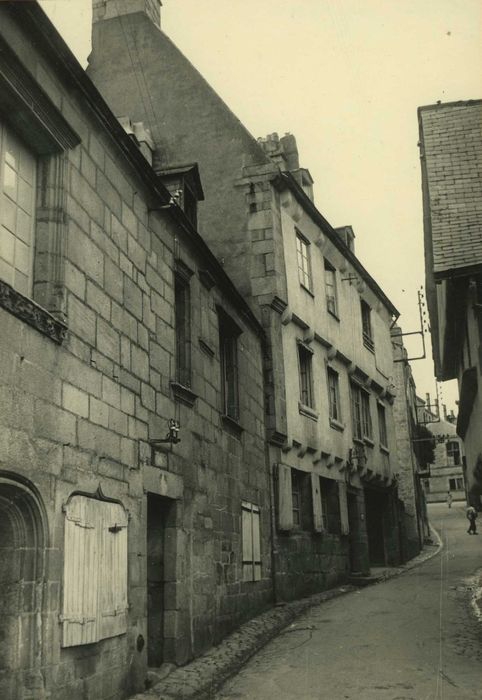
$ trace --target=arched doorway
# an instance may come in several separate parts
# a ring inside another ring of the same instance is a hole
[[[43,655],[41,651],[43,592],[45,577],[45,551],[46,547],[45,518],[38,498],[28,484],[0,471],[0,689],[1,700],[36,699],[44,698],[44,685],[41,671]]]

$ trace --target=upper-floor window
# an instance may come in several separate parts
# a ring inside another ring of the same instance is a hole
[[[356,384],[352,384],[351,389],[352,403],[353,437],[359,439],[365,439],[372,440],[373,436],[371,415],[370,408],[370,394]]]
[[[334,267],[326,260],[324,262],[325,284],[326,304],[328,312],[337,317],[338,317],[338,308],[336,282],[336,272]]]
[[[341,412],[339,390],[339,378],[338,373],[331,368],[329,366],[327,370],[328,381],[329,403],[329,418],[339,422],[342,420]]]
[[[238,373],[238,343],[239,329],[229,317],[222,312],[219,312],[219,340],[221,371],[222,406],[223,414],[236,421],[239,421],[239,396]]]
[[[385,407],[382,404],[378,403],[377,406],[378,419],[379,431],[379,436],[380,444],[384,446],[388,446],[387,428]]]
[[[36,172],[36,158],[16,135],[4,124],[0,122],[0,277],[25,296],[32,296],[34,236],[35,186]]]
[[[448,441],[446,445],[446,450],[448,462],[451,465],[460,465],[461,462],[460,457],[460,447],[458,441]]]
[[[187,281],[176,276],[175,281],[175,321],[176,343],[176,381],[185,386],[190,388],[191,382],[191,303],[190,287]]]
[[[310,255],[310,243],[298,231],[296,235],[297,255],[297,259],[299,280],[301,285],[311,292],[312,290],[312,279]]]
[[[361,303],[361,315],[362,323],[363,343],[370,351],[374,352],[374,341],[372,329],[371,318],[371,308],[362,298]]]
[[[310,408],[314,408],[314,395],[313,386],[312,363],[312,353],[303,345],[299,343],[298,348],[299,373],[300,393],[300,400],[302,404]]]

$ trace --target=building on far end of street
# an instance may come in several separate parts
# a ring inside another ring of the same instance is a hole
[[[435,373],[438,380],[458,379],[460,396],[457,423],[457,434],[463,439],[467,463],[466,473],[468,497],[472,505],[482,509],[482,226],[482,99],[424,106],[418,109],[424,221],[424,237],[427,299],[430,318]]]
[[[262,323],[269,342],[265,368],[269,457],[275,489],[275,519],[274,564],[277,598],[286,599],[312,594],[347,578],[350,573],[367,574],[370,566],[396,564],[402,559],[397,481],[398,463],[393,412],[393,360],[389,328],[398,312],[354,254],[354,234],[350,225],[334,229],[316,208],[313,199],[313,181],[308,170],[300,166],[295,138],[291,134],[254,139],[206,81],[160,29],[159,7],[146,0],[131,6],[111,0],[94,0],[92,51],[87,72],[114,112],[148,123],[158,144],[155,164],[160,174],[182,162],[197,162],[206,195],[198,210],[199,230]]]
[[[456,418],[453,412],[448,416],[445,405],[443,409],[443,419],[440,414],[436,403],[437,411],[431,410],[430,395],[426,394],[426,401],[417,396],[417,409],[420,424],[424,425],[435,437],[434,462],[429,465],[429,474],[423,480],[426,502],[443,502],[447,500],[448,493],[450,493],[453,500],[463,501],[467,499],[465,484],[465,459],[463,442],[456,432]]]

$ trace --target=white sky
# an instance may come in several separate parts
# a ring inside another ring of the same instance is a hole
[[[302,167],[308,167],[315,181],[315,199],[318,207],[334,227],[351,223],[356,233],[356,254],[402,314],[400,320],[405,331],[418,330],[417,288],[424,284],[422,210],[416,107],[426,104],[482,97],[482,5],[479,0],[163,0],[162,28],[216,90],[254,136],[290,132],[297,137]],[[44,0],[40,2],[84,67],[90,48],[91,0]],[[428,335],[428,360],[412,363],[419,395],[436,394]],[[442,401],[455,410],[456,385],[452,382],[441,385]],[[420,337],[406,343],[411,355],[420,355]]]

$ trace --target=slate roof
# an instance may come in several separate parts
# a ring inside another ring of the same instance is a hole
[[[418,111],[422,170],[422,185],[424,197],[425,232],[431,234],[432,250],[428,249],[429,263],[433,268],[434,277],[439,279],[466,272],[475,266],[482,264],[482,99],[420,107]]]

